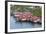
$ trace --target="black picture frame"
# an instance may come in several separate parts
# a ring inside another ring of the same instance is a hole
[[[5,1],[5,33],[21,33],[32,32],[40,32],[45,31],[45,3],[41,2],[32,2],[20,1]],[[8,12],[6,11],[8,11],[7,8],[8,2],[17,2],[28,3],[35,3],[40,4],[44,4],[44,30],[32,31],[28,31],[16,32],[8,32],[8,29],[7,24],[8,22],[7,21],[8,17],[7,19],[8,15],[7,17]]]

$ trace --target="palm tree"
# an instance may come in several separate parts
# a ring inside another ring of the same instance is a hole
[[[11,13],[20,12],[32,12],[34,16],[41,16],[42,12],[41,10],[42,10],[40,6],[33,6],[21,5],[11,5]],[[29,8],[32,7],[34,8]]]
[[[31,8],[28,8],[32,6],[25,6],[19,5],[15,5],[11,7],[11,10],[13,10],[17,12],[17,11],[22,12],[27,11],[31,11]]]

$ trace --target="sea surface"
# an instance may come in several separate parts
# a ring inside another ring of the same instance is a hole
[[[17,22],[16,19],[16,17],[15,19],[12,15],[10,18],[10,29],[18,29],[29,28],[41,28],[43,26],[37,23],[25,22]]]

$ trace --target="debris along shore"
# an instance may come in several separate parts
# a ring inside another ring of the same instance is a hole
[[[40,23],[42,22],[41,17],[42,16],[32,16],[34,15],[30,12],[17,12],[16,14],[15,12],[14,18],[15,16],[17,21],[23,21],[21,22],[27,21],[31,21],[35,23],[39,22],[37,23],[41,22]]]

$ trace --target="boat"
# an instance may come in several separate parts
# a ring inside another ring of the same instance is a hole
[[[41,17],[39,16],[33,16],[31,12],[18,12],[20,13],[16,13],[15,16],[17,21],[23,21],[21,22],[26,21],[32,21],[36,23],[39,22],[41,23]]]

